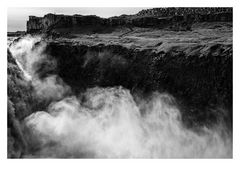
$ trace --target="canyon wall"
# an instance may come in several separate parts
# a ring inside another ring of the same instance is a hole
[[[87,16],[77,15],[62,15],[48,14],[43,17],[30,16],[27,25],[27,33],[33,34],[15,39],[9,46],[8,53],[8,158],[14,158],[57,158],[103,158],[126,157],[125,148],[133,147],[143,140],[153,143],[148,147],[144,144],[130,151],[130,157],[167,158],[186,157],[190,158],[223,157],[232,158],[233,82],[232,15],[232,8],[153,8],[155,9],[144,10],[135,15],[122,15],[117,17],[103,18],[92,15]],[[71,31],[73,29],[79,30],[71,34],[84,33],[74,38],[66,36],[61,36],[61,32]],[[93,128],[84,122],[100,119]],[[90,143],[94,138],[100,146],[96,147]],[[179,27],[186,28],[190,25],[189,30],[179,32]],[[110,124],[115,130],[108,130],[105,124]],[[34,34],[45,33],[50,36],[39,36]],[[58,37],[52,36],[55,31],[60,33]],[[110,33],[100,34],[98,30],[104,31]],[[146,150],[152,153],[138,153]],[[109,31],[119,28],[115,33]],[[127,143],[122,145],[121,138]],[[82,144],[82,140],[86,140],[86,144]],[[100,150],[106,154],[98,154]],[[155,152],[157,146],[159,151]],[[204,22],[200,24],[193,23]]]
[[[193,47],[186,50],[179,48],[173,49],[169,51],[156,53],[149,50],[138,51],[115,45],[111,45],[107,46],[103,45],[91,46],[54,43],[49,43],[45,51],[57,60],[58,65],[57,69],[52,70],[52,68],[45,65],[38,68],[42,71],[41,77],[45,77],[47,72],[57,72],[62,79],[76,91],[81,91],[91,87],[99,86],[103,87],[120,85],[128,89],[133,93],[140,91],[147,95],[153,91],[166,92],[170,93],[179,100],[184,112],[186,112],[183,117],[187,125],[194,126],[194,124],[201,125],[209,125],[216,124],[220,117],[224,120],[230,129],[232,125],[232,45],[221,45],[219,44]],[[213,112],[216,108],[221,108]],[[220,115],[224,112],[228,114]],[[227,110],[226,112],[221,110]]]
[[[204,10],[200,10],[200,8],[155,8],[157,9],[144,10],[135,15],[123,15],[116,17],[105,18],[101,18],[97,16],[91,15],[88,16],[76,15],[71,16],[67,15],[63,15],[49,14],[42,16],[44,17],[29,16],[29,20],[27,22],[27,33],[41,32],[45,32],[51,30],[55,28],[78,27],[89,25],[87,26],[101,26],[114,27],[118,26],[139,27],[153,27],[160,28],[173,25],[177,23],[190,24],[196,22],[228,22],[232,21],[232,8],[213,8],[216,10],[211,10],[212,8],[207,8]]]

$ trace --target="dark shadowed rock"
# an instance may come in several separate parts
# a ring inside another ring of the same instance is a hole
[[[46,52],[57,60],[58,65],[57,70],[59,76],[69,85],[73,88],[75,92],[79,92],[91,87],[100,86],[104,87],[111,86],[122,86],[131,90],[131,92],[143,91],[144,96],[155,91],[164,92],[168,92],[177,97],[184,113],[183,118],[187,125],[191,126],[196,123],[199,125],[211,125],[217,123],[222,117],[230,129],[232,122],[232,45],[208,45],[185,49],[177,48],[173,48],[169,51],[156,53],[150,50],[142,50],[128,49],[121,46],[112,45],[106,46],[105,45],[93,46],[75,45],[71,44],[49,43],[47,47]],[[227,110],[228,114],[220,115],[222,111],[216,112],[210,111],[217,108],[221,109],[224,114]]]

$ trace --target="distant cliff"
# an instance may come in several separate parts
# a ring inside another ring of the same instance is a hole
[[[198,8],[177,8],[171,7],[169,8],[154,8],[150,9],[142,10],[135,15],[140,16],[148,16],[163,17],[167,17],[176,15],[180,16],[193,15],[214,15],[220,13],[232,13],[232,8],[228,7],[223,8],[219,7],[219,8],[214,7]]]
[[[77,28],[85,26],[95,27],[97,32],[99,27],[114,27],[118,26],[135,27],[154,27],[158,28],[171,27],[175,28],[177,24],[177,26],[186,27],[191,24],[197,22],[228,22],[232,21],[232,8],[152,8],[154,9],[143,10],[135,15],[123,15],[114,17],[106,18],[101,18],[97,16],[93,15],[84,16],[80,15],[63,15],[49,14],[42,16],[44,17],[29,16],[29,20],[27,22],[27,32],[30,33],[41,32],[45,32],[50,31],[57,28]]]

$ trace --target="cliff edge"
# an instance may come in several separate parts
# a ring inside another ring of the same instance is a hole
[[[46,32],[57,29],[66,28],[87,30],[91,29],[91,33],[102,32],[107,32],[117,28],[115,27],[127,27],[131,29],[133,27],[138,27],[145,28],[149,27],[162,29],[163,28],[168,28],[174,30],[190,30],[193,23],[206,22],[232,22],[232,8],[152,8],[154,9],[143,10],[138,13],[134,15],[124,15],[107,18],[103,18],[93,15],[89,15],[85,16],[76,14],[77,15],[63,15],[49,14],[42,16],[44,17],[29,16],[29,20],[27,22],[27,33],[33,33]]]

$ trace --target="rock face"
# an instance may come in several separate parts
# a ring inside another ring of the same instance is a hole
[[[20,123],[21,120],[31,113],[30,106],[31,98],[30,90],[27,85],[23,79],[23,76],[21,70],[20,70],[10,52],[8,50],[8,107],[8,157],[15,158],[19,158],[26,150],[26,148],[27,144],[22,131]]]
[[[29,16],[29,20],[27,22],[27,33],[41,32],[45,32],[57,28],[77,27],[79,29],[84,26],[89,26],[96,27],[94,26],[107,27],[125,26],[136,27],[154,27],[161,28],[173,25],[177,23],[188,24],[195,22],[214,22],[218,21],[223,22],[227,22],[232,21],[232,8],[204,8],[206,9],[198,8],[157,8],[149,10],[144,10],[135,15],[124,15],[117,17],[106,18],[108,19],[98,17],[93,15],[86,16],[78,15],[68,16],[70,15],[62,15],[48,14],[43,17]]]
[[[232,123],[232,45],[222,45],[218,44],[212,45],[201,45],[188,49],[175,48],[167,52],[162,52],[156,53],[149,50],[144,50],[140,51],[126,48],[121,46],[113,45],[104,46],[106,45],[89,46],[68,44],[50,43],[47,47],[46,52],[57,60],[58,65],[57,70],[59,76],[76,91],[81,91],[87,88],[97,86],[105,87],[112,86],[122,86],[128,89],[133,93],[141,91],[143,95],[156,91],[164,92],[168,92],[180,100],[179,104],[185,113],[183,117],[185,124],[190,126],[209,125],[215,124],[220,121],[224,121],[230,130]],[[40,65],[41,70],[45,73],[48,71],[42,69]],[[49,72],[54,72],[50,68]]]
[[[27,21],[27,32],[31,33],[32,32],[36,32],[50,29],[52,27],[71,27],[76,26],[87,25],[104,24],[104,19],[102,19],[96,16],[89,16],[73,15],[74,16],[60,15],[48,14],[43,17],[41,17],[29,16],[29,21]]]

